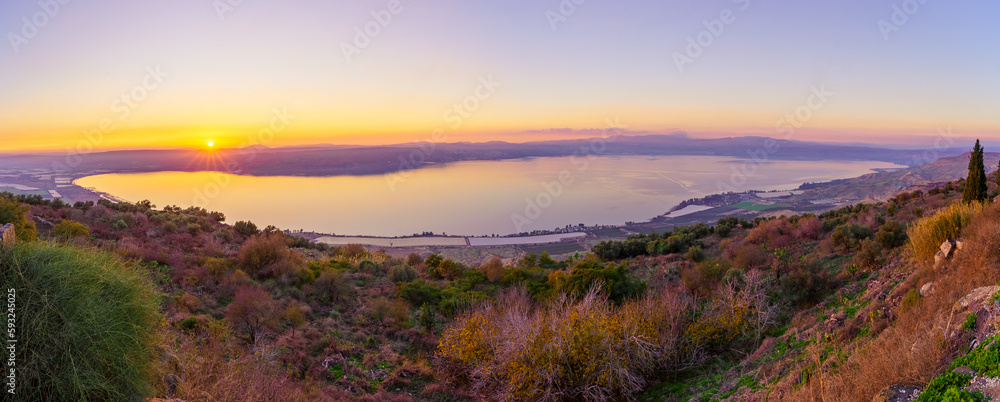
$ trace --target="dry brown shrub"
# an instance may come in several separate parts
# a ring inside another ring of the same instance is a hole
[[[764,244],[768,244],[774,247],[783,247],[774,245],[775,242],[787,243],[787,237],[791,232],[787,219],[774,219],[763,222],[749,231],[746,237],[747,242],[759,245]]]
[[[505,268],[500,257],[496,255],[494,255],[480,265],[479,270],[486,274],[488,280],[492,282],[500,280],[504,274]]]
[[[185,292],[176,297],[174,300],[174,305],[177,311],[188,313],[190,314],[202,308],[202,304],[198,297],[189,293]]]
[[[753,244],[746,244],[736,249],[731,260],[733,268],[744,270],[762,266],[767,263],[767,255],[761,247]]]
[[[356,258],[362,256],[367,253],[367,252],[363,246],[359,244],[348,244],[342,248],[342,254],[345,258],[350,259]]]
[[[458,319],[442,336],[438,352],[444,364],[454,376],[467,379],[482,396],[501,399],[561,400],[570,399],[604,400],[638,392],[645,384],[644,375],[657,368],[672,369],[699,362],[698,350],[687,343],[684,330],[694,305],[692,299],[677,292],[656,292],[618,307],[612,306],[596,287],[579,300],[563,297],[543,307],[535,308],[525,290],[521,289],[503,295],[494,303],[484,305]]]
[[[818,240],[823,231],[823,225],[821,220],[814,216],[807,216],[798,221],[792,231],[793,236],[799,239]]]
[[[288,240],[282,233],[264,233],[254,236],[245,242],[239,252],[240,266],[253,276],[260,277],[277,277],[283,282],[288,283],[305,279],[305,257],[301,253],[287,249]]]
[[[313,389],[308,389],[305,385],[290,378],[274,358],[277,354],[266,348],[254,352],[242,347],[225,327],[213,322],[207,330],[206,335],[196,340],[182,336],[176,355],[179,359],[182,370],[182,379],[178,384],[176,397],[188,401],[210,400],[215,401],[311,401],[332,399]]]

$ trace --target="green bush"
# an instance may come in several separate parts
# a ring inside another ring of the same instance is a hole
[[[963,389],[971,381],[971,376],[960,374],[953,372],[949,372],[931,380],[926,389],[920,395],[917,400],[918,402],[933,401],[963,401],[976,402],[989,400],[979,391],[974,393]]]
[[[238,221],[233,225],[233,229],[238,233],[242,235],[247,237],[255,235],[259,232],[257,226],[251,222],[247,221]]]
[[[891,249],[906,244],[907,236],[904,225],[898,221],[892,220],[893,221],[888,221],[880,227],[879,231],[875,235],[875,240],[881,244],[884,249]]]
[[[425,304],[435,305],[441,301],[441,290],[435,283],[426,281],[421,278],[414,281],[400,285],[397,292],[397,297],[401,298],[415,306],[422,306]]]
[[[855,256],[854,260],[859,266],[867,268],[872,268],[880,262],[883,252],[883,246],[880,242],[869,239],[865,239],[860,242],[860,249]]]
[[[86,225],[72,220],[63,219],[60,223],[55,225],[52,230],[52,233],[63,239],[69,239],[75,237],[83,237],[90,238],[90,232]]]
[[[549,275],[552,271],[543,269],[539,267],[526,268],[524,267],[513,267],[504,271],[501,280],[501,286],[508,287],[515,285],[524,286],[533,297],[542,298],[551,290],[549,283]]]
[[[974,330],[977,322],[977,317],[976,313],[970,313],[967,317],[965,321],[962,326],[963,331],[964,330]]]
[[[861,240],[866,239],[874,235],[872,231],[866,227],[851,223],[847,223],[836,227],[831,235],[834,245],[839,249],[846,252],[859,246]]]
[[[388,274],[391,281],[398,283],[403,282],[410,282],[417,278],[418,276],[417,272],[409,266],[404,264],[394,265],[391,269],[390,267]]]
[[[699,262],[705,259],[705,254],[700,246],[691,246],[685,256],[686,259],[695,262]]]
[[[190,317],[185,319],[178,323],[178,327],[182,329],[190,331],[196,329],[198,323],[196,317]]]
[[[954,368],[963,365],[970,367],[978,373],[978,375],[989,377],[995,377],[1000,376],[1000,344],[995,343],[1000,337],[995,336],[990,339],[985,340],[968,354],[957,359],[952,363],[951,367]]]
[[[817,302],[833,288],[835,289],[827,273],[820,264],[804,264],[806,265],[794,264],[785,275],[782,275],[778,283],[777,292],[781,299],[793,306],[801,306]]]
[[[900,312],[904,312],[909,309],[916,306],[920,301],[920,296],[918,292],[914,289],[909,289],[906,295],[902,299],[900,303]]]
[[[112,255],[71,246],[33,242],[19,244],[7,252],[0,253],[0,274],[5,288],[14,289],[17,339],[18,395],[22,400],[137,400],[151,395],[152,389],[149,382],[154,355],[152,347],[155,329],[158,321],[156,299],[151,283],[132,267],[124,264]]]
[[[601,284],[601,290],[613,303],[620,304],[626,300],[642,295],[646,289],[646,282],[632,277],[624,264],[618,265],[614,263],[604,264],[591,258],[580,262],[574,267],[568,275],[560,275],[556,281],[555,290],[564,292],[572,296],[583,296],[597,284]]]
[[[13,224],[17,241],[33,241],[37,239],[37,230],[33,221],[27,217],[27,213],[30,211],[30,207],[10,197],[0,195],[0,226],[9,223]]]

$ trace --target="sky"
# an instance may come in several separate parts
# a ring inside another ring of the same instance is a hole
[[[943,134],[1000,141],[1000,23],[1000,1],[883,0],[692,0],[688,1],[528,0],[485,1],[451,0],[336,1],[180,0],[20,0],[0,2],[0,143],[0,152],[29,150],[165,148],[186,147],[287,146],[309,144],[380,144],[425,141],[527,141],[590,136],[612,126],[632,132],[667,133],[680,130],[697,137],[760,135],[800,140],[928,145]]]

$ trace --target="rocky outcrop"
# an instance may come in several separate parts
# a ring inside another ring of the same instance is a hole
[[[926,297],[931,294],[936,290],[936,286],[934,282],[929,282],[927,283],[926,283],[921,287],[919,291],[919,295],[922,297]]]
[[[963,248],[963,241],[949,238],[942,243],[939,250],[934,257],[934,264],[935,268],[940,266],[954,255],[955,252]]]
[[[8,249],[14,245],[15,241],[15,237],[14,226],[8,223],[0,227],[0,249]]]
[[[873,402],[903,402],[915,400],[922,391],[922,388],[911,385],[893,385],[885,388],[878,392],[872,399]]]
[[[997,313],[1000,313],[1000,301],[994,300],[994,295],[1000,292],[1000,286],[988,286],[975,289],[958,301],[952,307],[951,312],[945,332],[945,336],[955,336],[969,315],[976,314],[977,318],[974,330],[976,340],[980,340],[992,335],[998,318]]]

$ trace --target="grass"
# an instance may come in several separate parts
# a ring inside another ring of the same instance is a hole
[[[1000,376],[1000,344],[995,343],[1000,339],[1000,335],[996,335],[984,341],[978,346],[967,354],[953,361],[950,367],[952,369],[964,365],[976,370],[977,374],[983,376],[996,377]]]
[[[983,203],[976,203],[966,204],[956,203],[940,209],[936,214],[922,218],[911,225],[908,233],[910,240],[910,248],[916,258],[926,260],[932,259],[942,243],[949,238],[958,238],[962,229],[969,224],[976,215],[983,211],[984,207]]]
[[[628,236],[619,228],[603,228],[599,229],[589,231],[595,235],[595,236],[600,237],[625,238]]]
[[[14,289],[17,338],[18,394],[24,400],[134,400],[151,395],[154,330],[158,321],[156,299],[150,283],[133,267],[127,266],[111,254],[65,245],[55,245],[43,242],[18,243],[12,249],[0,252],[0,274],[5,288]]]
[[[706,401],[717,400],[727,397],[740,388],[735,388],[726,396],[719,395],[719,387],[726,379],[724,375],[734,364],[721,359],[716,360],[699,368],[684,371],[676,378],[672,380],[647,389],[638,397],[639,400],[648,401],[674,400],[683,401]],[[743,377],[739,385],[743,386]],[[753,381],[751,376],[749,381]]]
[[[784,358],[789,351],[796,351],[803,348],[811,343],[809,339],[801,341],[797,341],[796,334],[792,334],[785,340],[776,342],[770,352],[760,360],[761,363],[765,363]]]

